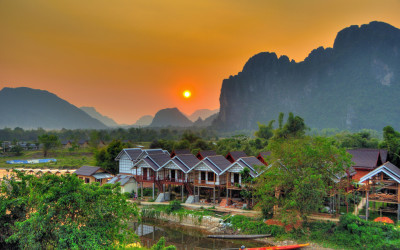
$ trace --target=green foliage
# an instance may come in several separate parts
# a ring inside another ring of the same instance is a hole
[[[269,147],[271,151],[271,157],[274,164],[258,178],[256,185],[257,194],[259,201],[259,205],[266,214],[272,213],[274,206],[278,206],[283,217],[295,218],[292,213],[298,212],[302,217],[316,210],[322,206],[324,197],[327,191],[333,188],[333,180],[338,176],[342,176],[351,165],[350,156],[344,149],[338,149],[330,139],[317,137],[315,138],[305,137],[298,139],[292,138],[283,140],[277,139],[271,141]]]
[[[181,209],[182,209],[182,207],[181,202],[177,200],[172,200],[174,201],[170,201],[169,205],[167,207],[166,212],[169,214],[175,211],[177,211]]]
[[[383,134],[384,140],[381,146],[389,151],[388,152],[388,157],[390,161],[394,164],[398,166],[400,163],[400,133],[396,131],[390,126],[386,126],[383,130]]]
[[[122,150],[124,148],[124,144],[121,141],[117,140],[113,140],[107,147],[103,148],[98,151],[96,151],[95,155],[96,165],[99,166],[113,174],[117,174],[119,170],[119,166],[117,161],[115,161],[115,159]]]
[[[275,130],[274,137],[275,139],[284,138],[290,138],[301,137],[305,135],[305,132],[307,128],[305,124],[304,119],[298,116],[294,116],[293,113],[290,112],[286,123],[285,123],[282,128],[283,113],[280,113],[279,118],[279,128]]]
[[[37,137],[40,144],[42,144],[43,150],[43,156],[46,157],[47,157],[48,151],[58,146],[60,143],[59,139],[57,135],[49,134],[44,134]]]
[[[259,138],[267,140],[271,138],[273,135],[273,124],[275,121],[273,120],[269,122],[268,126],[264,124],[262,124],[258,122],[258,131],[256,131],[254,135]]]
[[[261,220],[254,220],[248,217],[241,215],[236,215],[227,219],[226,222],[231,223],[233,228],[236,229],[240,229],[242,233],[247,234],[270,234],[275,237],[285,234],[285,229],[281,226],[272,225],[268,225]]]
[[[177,248],[174,246],[167,246],[167,247],[165,246],[166,242],[164,237],[161,237],[159,241],[154,245],[151,248],[151,250],[173,250]]]
[[[11,148],[11,152],[15,153],[15,156],[19,156],[23,155],[23,149],[20,145],[16,145]]]
[[[96,183],[92,184],[85,184],[74,175],[59,176],[46,174],[39,178],[31,175],[26,175],[17,172],[17,177],[8,180],[4,179],[1,185],[0,206],[0,223],[7,226],[1,228],[0,248],[42,249],[53,248],[71,249],[86,248],[94,249],[103,248],[110,248],[116,244],[125,244],[131,242],[135,237],[133,232],[128,227],[128,222],[132,220],[138,216],[138,211],[135,205],[126,201],[125,197],[121,194],[119,185],[107,185],[100,186]]]

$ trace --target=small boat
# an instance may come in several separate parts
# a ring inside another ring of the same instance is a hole
[[[210,235],[206,236],[209,238],[226,239],[251,239],[262,238],[269,237],[272,235],[270,234],[263,234],[261,235]]]
[[[305,244],[290,245],[284,246],[273,246],[269,247],[251,248],[243,248],[246,250],[275,250],[292,249],[298,249],[309,246],[309,243],[307,243]],[[243,249],[238,249],[241,250]]]

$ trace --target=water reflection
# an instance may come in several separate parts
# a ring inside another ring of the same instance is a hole
[[[247,247],[260,247],[266,244],[252,240],[232,240],[212,239],[206,238],[207,232],[196,228],[182,226],[166,222],[150,220],[140,224],[135,223],[134,227],[136,234],[140,236],[141,240],[143,246],[149,247],[156,243],[163,235],[168,243],[174,245],[179,249],[187,250],[188,249],[239,249],[243,244]]]

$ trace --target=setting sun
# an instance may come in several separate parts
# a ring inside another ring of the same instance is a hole
[[[189,90],[185,90],[183,93],[183,96],[186,98],[190,98],[191,96],[191,92]]]

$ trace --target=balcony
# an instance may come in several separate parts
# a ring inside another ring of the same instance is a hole
[[[214,181],[201,180],[195,179],[194,181],[194,185],[199,186],[205,186],[210,187],[219,186],[219,183]]]
[[[137,175],[136,178],[137,182],[153,182],[155,181],[155,177],[153,176],[145,176]]]
[[[181,178],[171,178],[167,177],[163,179],[162,178],[158,179],[163,183],[168,184],[181,184],[185,183],[185,179]]]
[[[228,182],[227,184],[227,188],[230,189],[235,189],[240,190],[242,189],[242,185],[239,183],[232,182]]]

